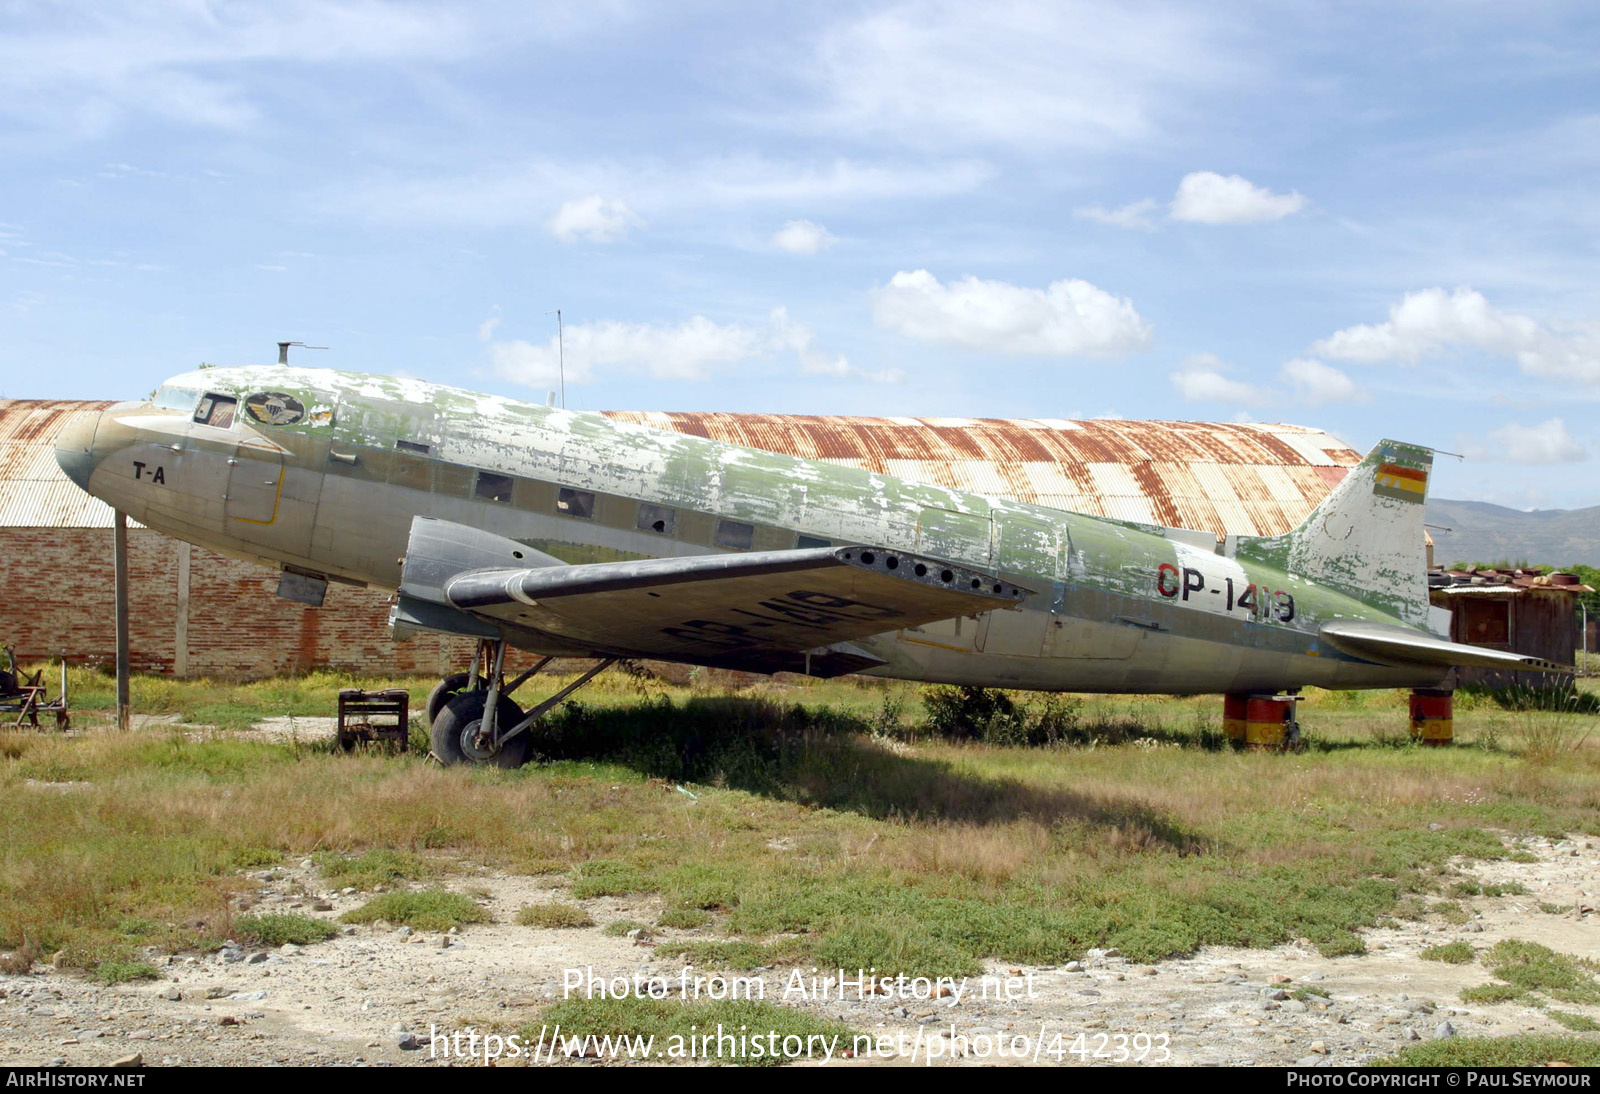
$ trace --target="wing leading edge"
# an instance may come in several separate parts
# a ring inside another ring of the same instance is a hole
[[[887,631],[973,613],[1018,606],[1033,592],[990,572],[896,550],[861,545],[564,565],[501,537],[441,521],[416,518],[401,589],[402,609],[407,598],[424,604],[410,615],[419,621],[439,608],[509,631],[515,644],[553,652],[580,650],[619,656],[650,657],[770,671],[809,668],[816,674],[857,671],[881,660],[844,644]]]

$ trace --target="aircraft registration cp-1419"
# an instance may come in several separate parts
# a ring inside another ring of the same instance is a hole
[[[1268,694],[1305,688],[1437,687],[1457,664],[1570,672],[1548,661],[1451,642],[1429,631],[1422,517],[1432,451],[1384,440],[1293,531],[1273,537],[1230,537],[1108,520],[623,423],[584,413],[404,379],[282,366],[208,368],[171,378],[148,401],[117,404],[59,436],[56,458],[76,484],[147,526],[196,544],[283,569],[279,593],[318,603],[329,579],[395,590],[391,626],[396,639],[423,630],[473,636],[481,643],[471,669],[445,678],[427,702],[434,751],[443,761],[520,765],[530,756],[529,727],[574,688],[617,658],[653,658],[763,672],[858,673],[921,681],[1055,691]],[[599,666],[551,699],[525,712],[509,695],[555,656],[599,657]],[[508,682],[503,669],[508,645],[543,656],[528,672]]]

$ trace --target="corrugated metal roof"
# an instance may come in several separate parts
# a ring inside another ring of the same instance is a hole
[[[30,400],[0,399],[0,527],[112,527],[114,513],[106,504],[82,491],[62,474],[54,454],[54,438],[64,427],[81,417],[96,414],[113,404],[105,401]]]
[[[1357,453],[1322,431],[1293,425],[1106,420],[830,417],[822,416],[615,411],[614,419],[1077,512],[1230,534],[1271,535],[1293,528],[1360,457]],[[36,527],[110,527],[111,509],[67,481],[54,460],[53,437],[77,416],[101,412],[110,402],[0,399],[0,525]]]
[[[1295,527],[1361,457],[1322,430],[1284,424],[1106,420],[928,418],[638,412],[607,412],[615,419],[888,474],[1083,513],[1228,534],[1273,535]]]

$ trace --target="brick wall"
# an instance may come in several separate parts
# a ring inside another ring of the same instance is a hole
[[[320,667],[362,673],[442,673],[465,668],[474,647],[473,640],[424,635],[399,643],[391,641],[387,625],[389,593],[330,583],[324,605],[316,609],[276,597],[277,571],[190,546],[146,528],[129,528],[130,652],[133,671],[250,679]],[[112,536],[110,528],[0,528],[0,640],[10,644],[24,662],[65,653],[70,662],[115,662]],[[181,555],[188,553],[187,660],[178,654]]]

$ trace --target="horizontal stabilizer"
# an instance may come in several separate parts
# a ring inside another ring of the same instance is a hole
[[[1388,624],[1353,621],[1341,621],[1325,624],[1320,631],[1320,637],[1336,649],[1350,656],[1390,665],[1413,665],[1481,667],[1515,671],[1534,671],[1550,673],[1573,673],[1573,667],[1530,656],[1458,643],[1426,633]]]

